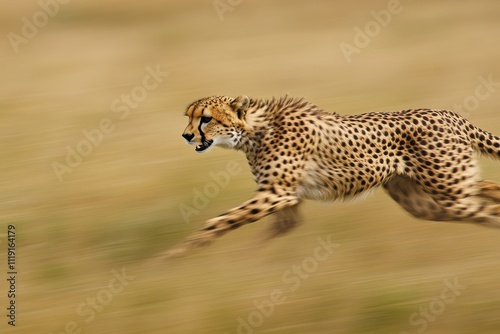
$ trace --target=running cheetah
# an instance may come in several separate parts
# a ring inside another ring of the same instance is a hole
[[[257,186],[257,191],[253,198],[219,216],[209,220],[195,233],[169,252],[167,256],[175,256],[209,244],[227,232],[258,220],[270,214],[276,214],[276,221],[270,226],[268,237],[276,237],[294,228],[300,220],[299,207],[304,199],[332,200],[352,198],[378,186],[383,186],[390,196],[416,218],[437,221],[465,221],[485,226],[500,227],[500,183],[480,179],[475,151],[496,159],[500,157],[500,138],[475,126],[459,115],[448,110],[413,109],[396,112],[377,112],[344,116],[326,112],[310,102],[287,96],[272,100],[251,99],[245,96],[236,97],[214,96],[196,101],[187,108],[188,124],[182,135],[188,144],[194,144],[197,152],[206,152],[216,146],[234,149],[245,153]]]

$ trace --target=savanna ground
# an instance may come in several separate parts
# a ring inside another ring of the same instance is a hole
[[[269,218],[231,233],[204,251],[165,264],[148,260],[177,243],[204,221],[248,199],[255,188],[243,155],[218,148],[200,156],[179,136],[187,123],[182,111],[194,99],[215,94],[269,98],[287,93],[309,99],[325,109],[343,114],[422,107],[455,109],[483,128],[500,135],[500,84],[479,88],[482,79],[500,81],[499,61],[500,5],[498,1],[402,1],[386,25],[378,29],[370,12],[388,9],[388,1],[233,1],[233,8],[219,16],[211,0],[197,1],[73,1],[60,5],[52,17],[15,50],[7,38],[9,31],[21,35],[23,25],[42,9],[37,1],[3,1],[0,5],[0,26],[3,32],[0,67],[1,187],[0,217],[2,282],[0,286],[1,332],[24,333],[288,333],[499,333],[500,327],[500,231],[462,224],[419,221],[409,216],[380,190],[360,203],[306,203],[303,208],[306,223],[289,235],[262,246],[258,239]],[[7,326],[6,237],[8,224],[15,225],[17,246],[16,327]],[[240,168],[204,202],[195,195],[210,188],[211,175],[225,171],[229,160]],[[353,45],[357,27],[362,30],[373,29],[348,62],[340,47],[343,42]],[[68,147],[89,152],[79,163],[73,156],[71,174],[67,168],[59,180],[53,164],[65,165]],[[139,89],[148,73],[147,68],[168,72],[155,89]],[[499,164],[482,159],[483,177],[500,181]],[[97,129],[103,120],[107,132],[89,148],[83,131]],[[334,251],[314,258],[319,238],[339,245]],[[119,99],[130,93],[148,92],[124,108]],[[194,204],[204,208],[183,218],[180,209]],[[125,276],[109,285],[117,272]],[[458,285],[454,292],[447,286]]]

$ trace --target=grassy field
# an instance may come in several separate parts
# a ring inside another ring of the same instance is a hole
[[[204,221],[248,199],[255,188],[246,161],[240,153],[217,149],[200,156],[180,136],[187,122],[182,113],[191,101],[209,95],[246,95],[265,98],[287,94],[305,97],[325,109],[343,114],[425,107],[455,109],[483,128],[500,135],[500,49],[498,45],[500,6],[498,1],[301,1],[218,1],[218,10],[211,1],[143,1],[136,4],[119,1],[25,1],[21,3],[6,1],[0,4],[0,27],[5,37],[0,43],[0,140],[0,260],[4,284],[0,284],[1,333],[232,333],[323,333],[428,334],[496,333],[500,332],[500,231],[463,224],[419,221],[409,216],[380,190],[363,201],[352,203],[306,203],[303,207],[305,223],[291,234],[262,246],[258,239],[269,218],[231,233],[206,250],[165,264],[149,260],[178,242]],[[8,325],[7,243],[8,225],[16,226],[16,327]],[[214,174],[227,170],[228,161],[238,167],[227,185],[219,186],[204,202],[198,194],[206,192]],[[483,178],[500,180],[499,164],[482,159]],[[181,208],[198,206],[186,220]],[[317,248],[329,241],[337,246],[330,249]]]

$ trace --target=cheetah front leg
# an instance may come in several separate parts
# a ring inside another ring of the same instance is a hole
[[[298,226],[301,221],[301,217],[299,211],[299,202],[297,204],[290,206],[284,208],[276,213],[276,218],[274,222],[270,226],[266,232],[263,237],[263,242],[276,237],[283,235],[287,233],[293,229]]]
[[[268,215],[297,205],[299,201],[297,197],[293,196],[276,195],[270,192],[260,192],[251,199],[245,202],[240,206],[232,209],[225,213],[219,216],[206,221],[201,228],[171,250],[166,253],[167,258],[180,256],[192,251],[205,247],[213,243],[216,239],[229,231],[250,223],[254,222]]]

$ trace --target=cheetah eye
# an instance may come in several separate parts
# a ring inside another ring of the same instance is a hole
[[[212,117],[210,116],[202,116],[201,118],[201,122],[202,124],[206,123],[205,124],[209,123],[212,119]]]

